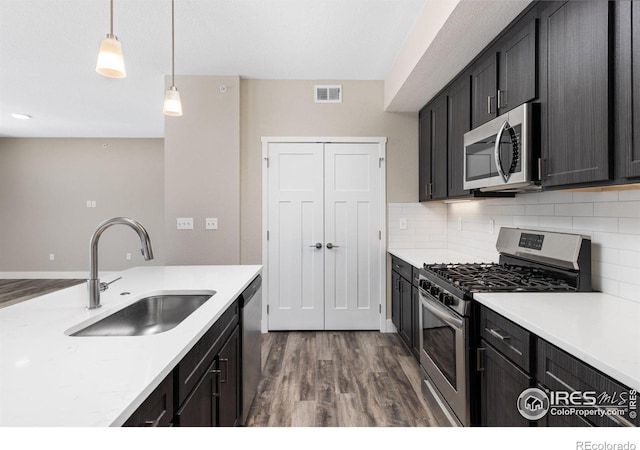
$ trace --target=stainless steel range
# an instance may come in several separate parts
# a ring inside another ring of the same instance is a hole
[[[425,264],[420,276],[420,358],[424,379],[422,390],[427,399],[440,405],[444,416],[453,425],[469,426],[472,422],[470,405],[471,385],[470,375],[472,306],[473,294],[480,292],[571,292],[591,290],[591,242],[588,236],[504,227],[500,230],[496,247],[500,254],[499,264]]]

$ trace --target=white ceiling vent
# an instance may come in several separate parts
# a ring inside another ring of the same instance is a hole
[[[342,103],[342,85],[314,85],[315,103]]]

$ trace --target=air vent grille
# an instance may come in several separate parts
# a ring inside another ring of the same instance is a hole
[[[342,103],[342,85],[314,85],[315,103]]]

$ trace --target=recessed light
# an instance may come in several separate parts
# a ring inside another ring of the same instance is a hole
[[[16,113],[11,113],[11,116],[16,119],[25,120],[31,119],[32,117],[31,115]]]

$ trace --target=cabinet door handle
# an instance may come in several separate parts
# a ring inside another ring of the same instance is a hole
[[[221,358],[219,359],[221,367],[224,362],[224,377],[221,381],[221,383],[226,383],[228,379],[228,364],[229,360],[225,358]]]
[[[432,183],[428,183],[427,186],[427,196],[431,196],[432,194]]]
[[[486,348],[480,347],[478,347],[476,351],[476,359],[477,357],[476,364],[476,368],[478,372],[484,371],[485,369],[483,363],[483,357],[484,353],[486,350]]]
[[[505,91],[499,90],[497,92],[497,107],[500,108],[506,106],[503,102],[505,95],[504,96]]]
[[[493,114],[492,102],[493,96],[488,96],[487,99],[487,112],[489,115]]]
[[[221,371],[217,369],[209,370],[211,374],[212,373],[216,379],[216,387],[212,395],[214,397],[220,397],[221,389]]]
[[[165,408],[155,420],[148,420],[144,422],[144,426],[147,427],[158,427],[162,418],[163,418],[166,413],[166,409]]]
[[[493,328],[495,329],[488,329],[488,332],[495,337],[503,341],[509,341],[510,339],[510,335],[498,328]]]

